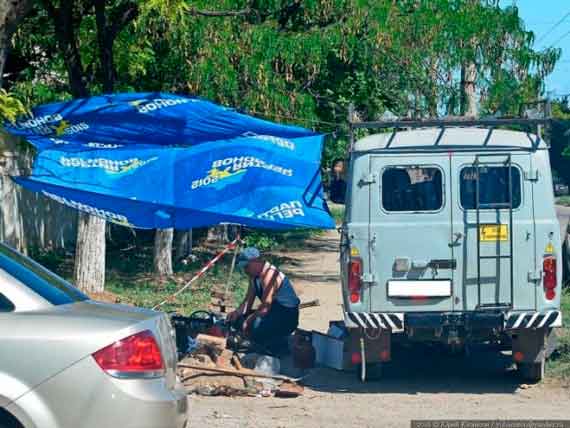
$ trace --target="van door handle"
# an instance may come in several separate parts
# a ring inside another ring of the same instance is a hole
[[[371,250],[375,250],[377,238],[376,234],[374,233],[369,242],[371,249]]]
[[[453,234],[454,239],[453,241],[449,243],[449,247],[454,247],[460,245],[460,242],[463,237],[463,233],[459,232],[457,232]]]

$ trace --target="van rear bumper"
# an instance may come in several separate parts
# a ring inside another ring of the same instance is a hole
[[[345,323],[348,328],[387,329],[394,333],[403,332],[406,327],[419,328],[439,328],[447,326],[464,326],[471,329],[495,329],[504,330],[545,328],[562,327],[562,313],[558,309],[543,312],[529,311],[514,311],[510,312],[492,311],[435,312],[378,313],[344,312]]]

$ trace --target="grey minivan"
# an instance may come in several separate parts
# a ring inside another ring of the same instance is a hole
[[[409,340],[441,343],[457,353],[476,343],[494,344],[511,349],[514,361],[525,378],[536,381],[542,379],[553,328],[561,326],[560,298],[561,292],[561,236],[555,211],[548,147],[538,135],[481,125],[468,127],[458,124],[440,123],[435,127],[402,129],[410,124],[392,124],[393,131],[367,136],[353,143],[350,155],[346,198],[346,216],[341,231],[341,264],[346,325],[362,337],[362,348],[374,349],[374,353],[355,351],[353,361],[362,365],[390,360],[390,340],[395,333]],[[376,123],[363,123],[356,126],[374,128]],[[492,125],[509,125],[497,120]],[[377,339],[381,345],[373,346]]]
[[[0,243],[0,428],[88,428],[92,427],[181,428],[187,426],[187,396],[176,376],[176,354],[174,332],[165,313],[92,301],[74,287],[33,261]]]

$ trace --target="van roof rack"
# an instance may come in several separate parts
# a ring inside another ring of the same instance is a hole
[[[542,140],[542,130],[545,125],[549,125],[552,121],[551,116],[551,108],[549,100],[541,100],[530,104],[544,104],[544,108],[540,113],[543,117],[528,118],[522,117],[512,118],[489,117],[477,119],[472,117],[460,117],[432,118],[416,120],[403,119],[370,121],[354,121],[355,113],[353,105],[349,106],[348,114],[349,136],[350,140],[348,148],[349,153],[353,152],[356,143],[355,136],[355,131],[359,129],[393,129],[394,135],[398,130],[405,129],[432,128],[440,128],[443,132],[446,128],[461,127],[488,128],[491,132],[499,127],[510,126],[527,126],[536,127],[536,135]]]
[[[362,122],[353,121],[349,121],[349,124],[352,129],[374,129],[397,128],[412,128],[435,127],[492,127],[512,125],[521,125],[536,126],[549,124],[551,120],[550,118],[531,119],[523,118],[491,118],[483,119],[461,118],[454,118],[452,119],[445,118],[441,119],[411,120],[366,121]]]

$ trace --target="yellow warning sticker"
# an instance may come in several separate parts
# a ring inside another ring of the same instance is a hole
[[[360,255],[360,254],[358,249],[354,247],[352,247],[351,250],[351,255],[352,257],[356,257]]]
[[[553,254],[554,252],[554,247],[552,243],[548,243],[548,244],[545,249],[545,253],[548,254]]]
[[[480,242],[485,242],[508,241],[508,226],[503,224],[499,225],[491,224],[480,225],[479,229]]]

